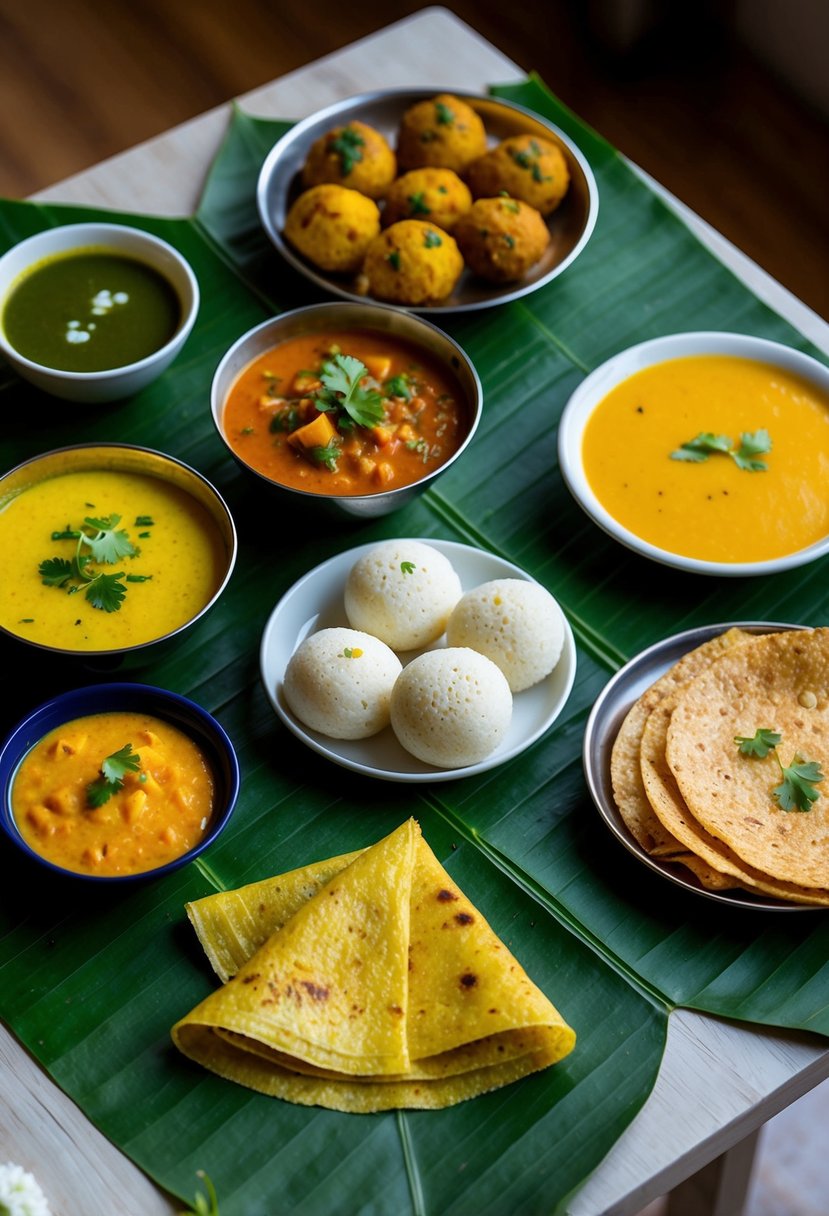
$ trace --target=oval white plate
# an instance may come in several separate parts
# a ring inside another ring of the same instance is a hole
[[[585,475],[582,460],[582,439],[588,419],[601,400],[618,384],[644,368],[673,359],[702,354],[731,355],[775,365],[803,377],[825,394],[829,394],[829,369],[812,357],[779,343],[747,335],[714,331],[669,335],[638,344],[615,355],[588,375],[571,396],[562,414],[558,435],[558,454],[561,473],[573,497],[599,527],[631,550],[662,564],[695,573],[741,577],[778,572],[810,562],[829,552],[829,536],[804,549],[776,558],[762,561],[725,563],[688,557],[658,548],[623,527],[597,499]]]
[[[376,544],[371,543],[347,551],[319,565],[295,583],[277,603],[264,629],[260,650],[260,673],[267,694],[280,720],[306,745],[340,766],[392,782],[436,782],[456,779],[486,771],[518,755],[540,737],[557,719],[572,689],[576,670],[576,649],[572,632],[565,616],[565,639],[562,655],[554,671],[537,685],[515,695],[511,725],[504,742],[479,764],[443,771],[416,759],[399,744],[390,726],[369,739],[353,741],[331,739],[309,729],[297,720],[286,705],[282,689],[283,674],[293,652],[308,634],[323,628],[348,625],[343,600],[345,581],[353,563]],[[457,571],[464,591],[495,578],[520,578],[532,581],[526,571],[492,554],[460,543],[425,538],[421,540],[446,555]],[[400,656],[404,665],[422,651],[412,651]],[[444,637],[426,649],[445,645]]]
[[[740,888],[713,891],[703,887],[687,868],[668,859],[649,855],[630,833],[616,805],[613,795],[610,769],[612,748],[620,727],[630,707],[646,690],[685,654],[736,625],[747,632],[759,634],[801,628],[793,624],[756,622],[731,622],[700,627],[669,637],[651,646],[632,659],[611,678],[595,702],[586,726],[583,744],[583,766],[590,794],[604,822],[620,843],[636,858],[661,876],[693,893],[714,901],[744,909],[793,912],[813,912],[822,910],[810,906],[792,903]]]

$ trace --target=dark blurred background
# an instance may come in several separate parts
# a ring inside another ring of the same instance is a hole
[[[526,70],[536,70],[555,93],[582,118],[823,316],[829,318],[829,78],[829,4],[824,0],[693,0],[455,0],[446,6]],[[405,16],[424,6],[393,0],[381,6],[329,0],[0,0],[0,194],[25,196]]]

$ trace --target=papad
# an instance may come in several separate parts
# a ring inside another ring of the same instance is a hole
[[[734,741],[737,736],[752,738],[759,729],[773,730],[782,736],[778,749],[784,764],[790,764],[795,755],[819,763],[824,773],[829,773],[829,628],[765,634],[723,656],[681,692],[667,730],[666,757],[687,809],[702,828],[733,851],[743,862],[775,880],[824,891],[829,885],[829,783],[808,811],[784,811],[772,794],[781,781],[780,767],[773,753],[764,758],[742,755]]]
[[[440,1108],[490,1090],[556,1062],[574,1048],[575,1034],[435,858],[412,819],[383,840],[361,853],[334,858],[233,892],[210,896],[188,906],[188,914],[217,973],[232,977],[172,1029],[173,1040],[184,1054],[231,1080],[291,1101],[360,1113],[400,1107]],[[285,920],[285,913],[300,900],[300,906]],[[329,870],[335,871],[327,884],[320,881]]]
[[[630,708],[616,736],[611,755],[611,779],[615,803],[628,829],[643,849],[651,855],[669,857],[683,852],[683,844],[670,831],[654,812],[643,784],[640,757],[643,730],[650,714],[662,701],[702,671],[718,657],[751,636],[736,626],[707,641],[686,654],[647,689]]]

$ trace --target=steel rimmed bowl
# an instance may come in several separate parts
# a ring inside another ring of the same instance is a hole
[[[208,849],[225,829],[235,809],[240,787],[240,771],[234,745],[219,721],[198,703],[183,695],[148,684],[115,682],[74,689],[58,695],[29,712],[9,734],[0,750],[0,827],[8,838],[30,861],[57,875],[105,886],[158,878],[188,864]],[[181,855],[160,866],[151,869],[123,875],[96,875],[77,872],[48,860],[31,847],[22,836],[15,820],[12,804],[12,790],[17,773],[25,756],[49,732],[79,718],[95,714],[119,711],[145,713],[164,720],[179,729],[199,746],[212,774],[214,783],[214,802],[212,815],[201,840]]]
[[[0,476],[0,512],[12,500],[32,486],[49,478],[72,472],[102,470],[155,477],[190,495],[207,513],[220,540],[223,560],[216,587],[209,599],[184,622],[146,641],[121,646],[97,648],[67,648],[33,640],[20,631],[0,625],[0,637],[46,657],[75,659],[94,667],[130,666],[145,662],[172,644],[209,613],[225,590],[235,567],[238,543],[234,520],[222,496],[207,478],[183,461],[151,448],[119,443],[90,443],[66,446],[32,457]]]
[[[559,423],[558,440],[559,465],[564,481],[577,503],[602,530],[629,549],[660,564],[692,573],[725,577],[745,577],[776,573],[806,564],[829,553],[829,534],[807,547],[777,557],[745,562],[708,560],[686,556],[655,546],[624,526],[603,506],[586,477],[582,455],[582,441],[588,420],[603,398],[621,383],[638,372],[661,363],[696,355],[727,355],[770,365],[804,378],[817,392],[829,397],[829,368],[811,356],[781,343],[750,335],[720,331],[694,331],[663,336],[639,343],[614,355],[589,374],[574,391],[566,404]]]
[[[161,375],[180,352],[194,326],[200,303],[200,293],[197,279],[187,260],[169,243],[145,231],[122,224],[87,222],[50,228],[21,241],[0,257],[0,351],[21,377],[49,394],[67,400],[86,403],[106,403],[135,394]],[[167,342],[141,359],[117,367],[94,371],[72,371],[50,367],[26,357],[15,348],[5,335],[2,318],[6,300],[17,284],[42,262],[53,257],[94,250],[122,254],[144,263],[161,274],[174,290],[179,299],[180,319],[175,331]]]
[[[472,440],[482,415],[483,393],[479,376],[470,358],[454,339],[427,319],[383,304],[362,301],[358,303],[328,302],[297,308],[261,323],[239,337],[223,357],[215,372],[211,388],[211,411],[215,427],[230,455],[283,505],[341,518],[370,518],[382,516],[406,506],[460,459]],[[367,330],[401,339],[423,350],[452,375],[463,395],[468,423],[466,436],[455,453],[416,482],[389,490],[363,495],[325,495],[284,485],[246,462],[229,442],[223,424],[224,407],[229,392],[240,374],[255,359],[280,343],[301,335],[330,330]]]
[[[335,125],[360,119],[384,134],[393,146],[402,114],[413,104],[447,92],[470,105],[479,113],[490,137],[490,146],[505,136],[529,132],[557,143],[566,158],[572,179],[567,197],[548,220],[552,240],[541,260],[521,280],[503,285],[485,284],[465,270],[452,294],[439,304],[412,307],[412,311],[426,315],[472,311],[493,307],[522,297],[550,283],[567,269],[582,251],[591,237],[598,215],[599,197],[597,184],[588,161],[576,144],[559,128],[520,104],[450,88],[386,89],[363,93],[325,107],[295,124],[273,147],[262,165],[257,185],[256,198],[260,221],[272,244],[289,265],[327,294],[350,300],[362,299],[349,276],[324,273],[298,254],[284,238],[283,232],[288,209],[301,190],[298,177],[313,141]]]

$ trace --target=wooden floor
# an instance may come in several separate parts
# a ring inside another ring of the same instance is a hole
[[[536,70],[567,105],[824,317],[829,317],[829,124],[724,33],[717,19],[729,3],[673,1],[656,7],[672,14],[627,51],[609,36],[607,0],[530,0],[510,5],[500,0],[454,0],[448,6],[525,69]],[[0,195],[23,197],[372,31],[380,24],[377,5],[342,3],[337,0],[0,0]],[[381,23],[397,20],[421,6],[400,0],[386,0]]]

